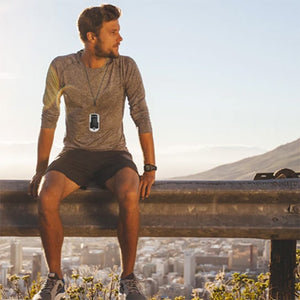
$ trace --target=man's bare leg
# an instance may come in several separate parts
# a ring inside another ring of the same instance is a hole
[[[125,278],[129,274],[133,273],[136,256],[139,228],[139,176],[132,168],[127,167],[118,171],[115,176],[111,178],[106,182],[106,186],[111,190],[118,199],[119,203],[119,218],[117,234],[121,250],[121,255],[122,269],[121,278]]]
[[[68,178],[63,174],[57,171],[50,171],[45,176],[39,195],[38,205],[39,213],[39,225],[40,233],[49,269],[49,272],[57,274],[62,279],[61,262],[61,250],[63,242],[63,228],[59,213],[59,206],[62,199],[63,199],[72,192],[79,188],[79,186]]]

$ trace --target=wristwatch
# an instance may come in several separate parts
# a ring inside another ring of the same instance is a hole
[[[144,166],[144,170],[145,172],[156,171],[157,169],[158,168],[154,165],[150,164],[145,164]]]

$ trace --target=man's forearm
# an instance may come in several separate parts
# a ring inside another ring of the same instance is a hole
[[[155,165],[155,154],[153,137],[152,133],[143,133],[139,135],[140,143],[142,148],[144,159],[144,164],[151,164]]]
[[[38,141],[38,146],[37,161],[36,172],[44,172],[47,168],[50,154],[53,142],[55,129],[43,128],[41,128]]]

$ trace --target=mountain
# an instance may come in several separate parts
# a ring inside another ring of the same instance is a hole
[[[294,141],[278,147],[270,151],[263,154],[240,160],[236,162],[219,166],[204,172],[173,179],[186,180],[252,180],[256,173],[273,172],[282,168],[289,168],[297,172],[300,172],[300,138]]]

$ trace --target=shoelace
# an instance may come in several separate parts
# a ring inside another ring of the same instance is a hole
[[[139,290],[140,285],[137,279],[135,278],[133,279],[126,279],[122,280],[124,285],[126,285],[127,289],[128,289],[128,293],[136,293],[141,294],[140,288]]]
[[[56,284],[56,280],[48,278],[44,284],[43,285],[41,290],[41,294],[42,296],[51,293],[51,291],[55,285]]]

